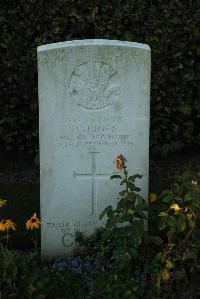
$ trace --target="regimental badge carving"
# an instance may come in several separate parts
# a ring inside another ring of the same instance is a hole
[[[109,65],[102,62],[90,61],[82,64],[77,67],[73,72],[70,79],[69,91],[71,96],[75,100],[77,104],[87,109],[100,109],[113,104],[118,98],[120,93],[120,89],[119,78],[117,72]]]

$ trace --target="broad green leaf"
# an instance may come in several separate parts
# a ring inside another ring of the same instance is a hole
[[[129,192],[127,195],[127,200],[128,198],[129,202],[135,203],[136,197],[137,195],[133,192]]]
[[[156,237],[152,237],[152,241],[155,245],[160,246],[162,243],[163,245],[163,240],[158,236],[154,236]]]
[[[173,216],[169,216],[168,218],[167,216],[167,224],[173,228],[170,229],[174,228],[175,229],[176,224],[176,220]]]
[[[147,209],[147,204],[144,202],[139,202],[136,206],[137,211],[146,211]]]
[[[137,175],[129,176],[128,180],[134,182],[135,182],[135,179],[138,178],[142,178],[142,175],[136,174]]]
[[[158,216],[161,217],[167,217],[168,215],[168,213],[164,212],[160,212]]]
[[[162,230],[166,228],[166,223],[167,217],[162,217],[160,222],[159,225],[159,229]]]
[[[109,178],[112,179],[119,179],[117,178],[122,179],[122,176],[118,175],[113,175]]]
[[[170,202],[174,199],[174,195],[172,194],[168,195],[167,195],[163,197],[162,201],[165,202]]]
[[[123,196],[127,195],[127,191],[125,190],[122,191],[118,193],[120,194],[118,195]]]
[[[199,204],[200,206],[200,189],[198,190],[196,190],[192,192],[192,199],[194,202]]]
[[[107,207],[106,207],[102,213],[101,213],[99,217],[100,221],[107,213],[108,218],[110,216],[113,211],[113,207],[111,205]]]
[[[126,183],[126,180],[124,178],[120,183],[120,185],[122,185]]]
[[[159,197],[161,198],[167,195],[173,194],[172,190],[168,189],[165,190],[164,189]]]
[[[176,271],[173,276],[174,279],[176,280],[180,280],[184,279],[186,274],[184,270],[179,270],[181,271]]]
[[[184,201],[187,202],[191,201],[192,200],[192,196],[190,192],[187,192],[184,196]],[[200,194],[199,193],[199,195],[200,195]],[[200,198],[200,197],[199,196],[199,198]]]
[[[135,258],[136,257],[138,256],[138,251],[134,248],[130,248],[129,251],[131,256]]]

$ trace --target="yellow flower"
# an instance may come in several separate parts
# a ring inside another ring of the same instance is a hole
[[[36,215],[36,213],[34,213],[34,214],[30,219],[26,221],[26,229],[31,229],[31,230],[36,228],[37,229],[40,227],[41,223],[39,219]]]
[[[174,266],[173,262],[172,262],[169,260],[167,260],[166,263],[166,268],[168,269],[172,269]]]
[[[16,224],[10,220],[2,220],[0,223],[0,231],[6,231],[4,230],[8,231],[10,228],[14,230],[16,229]]]
[[[178,204],[172,204],[170,207],[170,209],[174,209],[175,211],[179,211],[183,209],[179,207]]]
[[[3,207],[5,204],[6,206],[7,200],[0,199],[0,207]]]
[[[161,278],[166,281],[167,280],[169,280],[171,276],[169,271],[165,270],[164,269],[161,273]]]
[[[116,159],[115,161],[117,170],[121,171],[124,167],[125,165],[126,159],[121,155],[119,155]]]
[[[127,212],[127,214],[132,215],[134,214],[134,210],[130,209],[128,209]]]
[[[150,193],[150,202],[155,202],[157,199],[157,194],[153,193]]]

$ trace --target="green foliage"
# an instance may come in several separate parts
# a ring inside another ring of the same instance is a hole
[[[127,169],[126,162],[123,156],[120,156],[122,166],[120,175],[113,175],[111,179],[118,180],[122,187],[119,200],[115,207],[111,206],[106,207],[99,217],[106,220],[105,226],[97,229],[91,236],[87,237],[78,232],[76,240],[79,244],[76,254],[71,260],[72,268],[63,268],[63,260],[56,262],[52,265],[40,265],[40,257],[36,250],[29,253],[12,250],[0,244],[0,298],[40,299],[97,298],[131,298],[140,299],[144,298],[157,299],[198,298],[198,289],[200,273],[200,175],[188,171],[179,176],[171,186],[153,199],[149,204],[157,207],[156,223],[154,228],[146,229],[147,220],[146,213],[148,208],[146,202],[139,193],[140,189],[136,187],[136,181],[142,177],[138,174],[129,177]],[[92,265],[87,264],[92,261],[96,265],[95,272]],[[188,289],[191,289],[191,284],[195,290],[188,294]],[[90,268],[91,272],[84,270]],[[90,284],[90,290],[86,287]]]
[[[18,150],[36,154],[38,150],[38,114],[36,49],[38,45],[67,40],[93,38],[103,38],[136,41],[149,44],[152,50],[151,119],[151,147],[154,152],[164,155],[174,151],[180,150],[187,146],[200,143],[199,123],[200,115],[200,105],[198,88],[199,74],[197,59],[199,52],[198,42],[199,38],[199,1],[182,1],[174,0],[169,3],[165,1],[136,1],[128,0],[124,1],[118,0],[107,1],[103,0],[88,1],[86,6],[84,0],[73,1],[69,0],[51,1],[37,0],[26,0],[15,1],[4,0],[1,6],[0,22],[3,33],[0,45],[3,59],[2,64],[3,69],[2,73],[1,88],[2,92],[0,108],[2,115],[0,119],[0,133],[3,139],[2,150]]]
[[[67,298],[71,299],[75,298],[79,299],[85,298],[85,291],[81,288],[77,279],[70,271],[66,271],[63,273],[52,271],[52,265],[45,266],[41,267],[40,262],[39,255],[37,252],[31,253],[24,253],[9,249],[5,247],[1,246],[0,249],[0,298],[5,299],[11,298],[20,299],[45,299],[49,298],[56,299],[63,299]]]
[[[128,177],[126,165],[123,166],[123,175],[115,175],[110,178],[115,179],[121,179],[121,184],[125,188],[120,193],[120,198],[116,208],[109,206],[101,213],[100,218],[107,217],[105,229],[101,228],[88,238],[81,237],[80,234],[78,240],[83,247],[85,246],[86,253],[90,255],[107,257],[111,263],[110,266],[98,273],[95,280],[95,293],[98,298],[165,298],[177,298],[178,295],[182,296],[193,279],[199,273],[200,251],[199,233],[200,229],[200,176],[187,172],[183,173],[170,188],[163,191],[158,197],[158,201],[154,201],[151,205],[159,205],[161,210],[157,217],[157,225],[154,230],[158,235],[145,232],[144,226],[146,219],[145,212],[147,208],[146,204],[143,198],[138,194],[138,190],[135,185],[135,180],[142,177],[138,175]]]

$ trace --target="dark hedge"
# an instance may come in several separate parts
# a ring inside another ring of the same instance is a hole
[[[200,103],[198,87],[199,67],[197,60],[200,50],[198,45],[199,37],[199,18],[200,2],[196,0],[172,0],[166,1],[160,0],[156,1],[144,0],[96,0],[92,1],[80,0],[53,0],[3,0],[1,4],[1,10],[0,21],[2,38],[0,43],[1,55],[2,76],[0,81],[1,89],[1,97],[0,108],[1,112],[0,125],[0,133],[2,137],[2,143],[1,150],[16,150],[24,151],[34,154],[38,151],[38,109],[36,49],[38,45],[74,39],[103,38],[135,41],[149,44],[152,50],[151,116],[151,150],[165,154],[196,144],[200,144]]]

